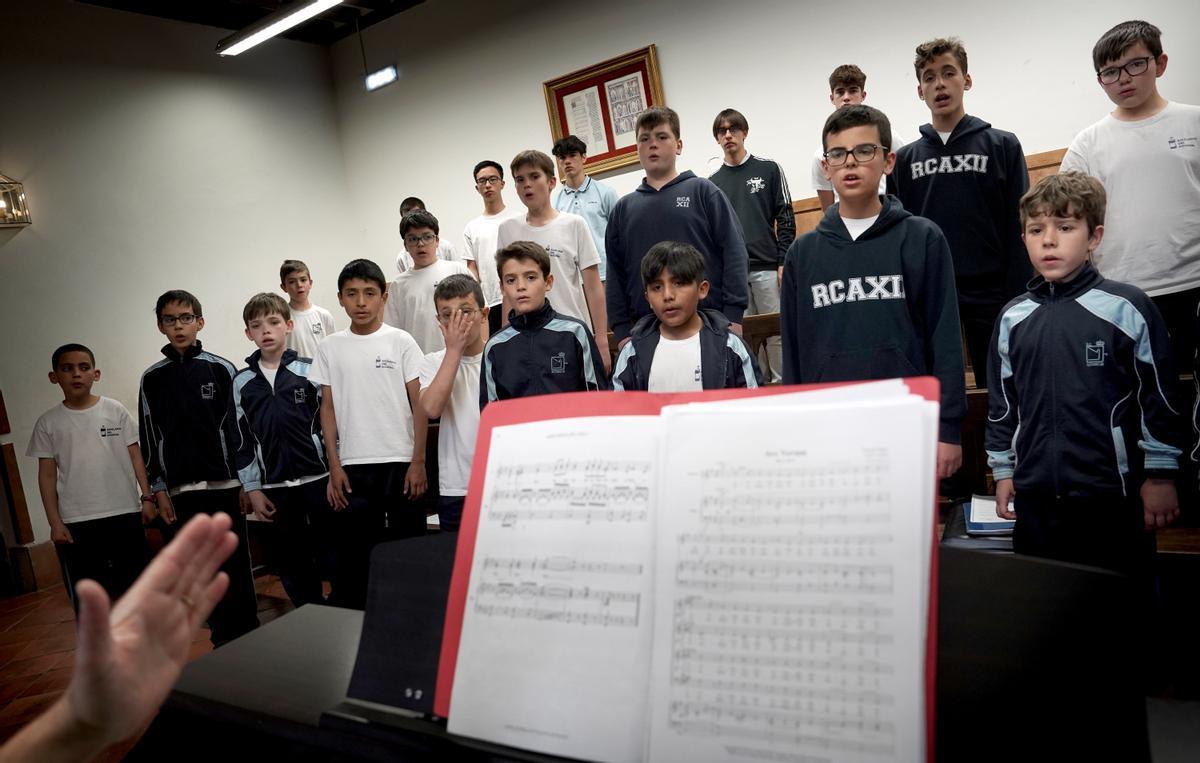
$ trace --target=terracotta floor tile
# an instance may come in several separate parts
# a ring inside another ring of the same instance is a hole
[[[19,697],[64,691],[69,683],[72,672],[72,666],[66,666],[53,669],[37,677],[33,682],[17,695]]]
[[[43,624],[53,624],[72,621],[75,615],[68,602],[63,602],[63,606],[43,606],[32,612],[19,622],[23,625],[28,626]]]
[[[0,684],[14,679],[28,677],[35,677],[56,667],[58,661],[62,658],[63,654],[50,654],[22,660],[14,660],[0,669]]]
[[[27,723],[48,707],[60,696],[62,692],[54,692],[15,699],[0,711],[0,726],[4,726]]]
[[[53,624],[45,624],[29,626],[18,624],[8,630],[0,632],[0,646],[4,646],[24,643],[53,633],[58,626]]]
[[[12,700],[24,693],[34,683],[39,679],[35,675],[26,677],[14,679],[0,678],[0,708],[4,707]]]
[[[16,659],[21,659],[75,650],[76,634],[72,628],[71,632],[61,635],[48,636],[26,643]]]

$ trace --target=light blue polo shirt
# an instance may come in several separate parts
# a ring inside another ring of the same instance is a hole
[[[611,187],[587,177],[583,185],[577,190],[570,188],[565,182],[561,184],[554,200],[555,210],[574,213],[582,217],[587,223],[600,256],[599,273],[602,281],[606,279],[606,262],[605,237],[609,216],[619,197]]]

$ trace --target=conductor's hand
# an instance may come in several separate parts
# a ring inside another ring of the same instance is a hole
[[[1165,527],[1176,519],[1179,514],[1179,505],[1177,491],[1173,480],[1167,479],[1152,478],[1146,480],[1143,484],[1140,491],[1144,509],[1144,525],[1146,530],[1152,530]]]
[[[1013,498],[1015,495],[1013,484],[1013,480],[1010,478],[996,481],[996,513],[998,517],[1008,520],[1016,520],[1016,514],[1013,505]]]
[[[152,562],[112,610],[105,590],[93,580],[81,580],[76,589],[79,606],[77,640],[73,675],[64,699],[70,716],[84,728],[95,730],[108,744],[127,738],[140,729],[163,701],[180,674],[200,624],[204,622],[228,587],[228,575],[217,570],[238,544],[228,516],[219,514],[195,516]]]
[[[341,466],[331,466],[327,488],[327,500],[330,506],[336,511],[343,511],[349,506],[349,496],[352,491],[349,479],[344,470]]]
[[[953,475],[962,466],[962,445],[942,442],[937,443],[937,475],[939,479],[944,479]]]

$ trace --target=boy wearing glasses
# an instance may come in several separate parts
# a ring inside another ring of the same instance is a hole
[[[388,298],[384,307],[384,321],[387,325],[407,331],[416,341],[423,353],[433,352],[444,348],[443,337],[438,325],[433,297],[435,288],[442,279],[455,274],[470,274],[467,266],[461,262],[444,260],[438,257],[439,237],[439,222],[430,212],[417,210],[405,216],[399,225],[406,250],[411,257],[412,267],[402,272],[388,287]]]
[[[470,474],[480,415],[479,394],[481,361],[486,338],[484,327],[488,312],[479,283],[468,275],[451,275],[438,283],[432,297],[437,309],[437,318],[445,349],[426,355],[419,372],[420,406],[431,419],[440,417],[440,430],[438,439],[439,523],[443,530],[458,530]]]
[[[937,376],[942,390],[937,458],[939,477],[947,477],[961,466],[961,424],[966,408],[960,330],[952,262],[948,243],[935,223],[907,212],[894,196],[879,197],[878,179],[893,169],[896,156],[885,148],[891,140],[890,122],[882,112],[864,105],[844,107],[830,116],[824,125],[825,171],[840,198],[825,214],[817,228],[801,237],[790,247],[785,259],[781,305],[784,384],[881,379],[925,375]]]
[[[1106,278],[1133,284],[1149,294],[1165,320],[1172,338],[1173,355],[1181,365],[1192,359],[1195,347],[1194,321],[1200,299],[1200,167],[1200,106],[1170,102],[1159,94],[1156,80],[1166,72],[1167,56],[1162,50],[1160,29],[1144,21],[1126,21],[1107,31],[1094,46],[1092,58],[1099,83],[1116,109],[1074,137],[1059,171],[1077,170],[1098,178],[1109,195],[1105,234],[1094,255],[1095,265]]]
[[[503,297],[495,265],[495,255],[498,248],[497,239],[500,224],[516,214],[505,207],[502,192],[505,184],[502,166],[493,160],[485,160],[478,163],[473,170],[475,189],[482,199],[484,207],[484,213],[467,223],[463,233],[464,243],[463,257],[471,274],[480,281],[487,306],[491,308],[501,305]],[[489,315],[489,334],[493,335],[500,330],[504,309],[492,310]]]
[[[964,334],[977,385],[984,385],[990,336],[997,316],[1007,300],[1023,292],[1032,272],[1020,235],[1018,201],[1028,187],[1028,175],[1022,148],[1014,134],[993,128],[989,123],[965,113],[964,95],[973,85],[967,70],[967,54],[960,40],[939,38],[918,45],[914,65],[918,84],[917,91],[930,110],[931,122],[920,127],[920,138],[896,151],[895,171],[888,178],[888,191],[898,196],[906,211],[935,221],[946,237],[952,254]]]
[[[166,525],[165,533],[167,541],[197,513],[229,515],[239,544],[222,568],[231,578],[228,590],[209,618],[212,643],[217,647],[257,627],[257,603],[246,536],[246,524],[239,505],[240,482],[236,463],[253,460],[252,446],[238,430],[232,383],[237,371],[230,361],[204,350],[196,335],[205,326],[199,299],[185,290],[171,290],[159,296],[155,308],[158,329],[169,341],[162,349],[163,358],[144,372],[139,388],[140,446],[158,510]]]

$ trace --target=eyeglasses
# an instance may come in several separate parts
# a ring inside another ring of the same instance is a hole
[[[875,144],[860,144],[849,150],[839,147],[828,150],[823,154],[829,166],[842,166],[847,160],[848,156],[852,153],[856,161],[862,163],[869,162],[875,157],[877,150],[882,149],[886,152],[888,147]]]
[[[502,183],[502,178],[498,176],[487,176],[483,177],[476,178],[476,185],[485,187],[489,185],[498,184]]]
[[[458,309],[457,312],[461,313],[468,321],[474,319],[472,318],[481,311],[471,308],[464,307]],[[446,323],[453,319],[454,311],[440,313],[438,317],[441,322]]]
[[[189,325],[196,321],[198,316],[188,313],[177,316],[165,315],[160,318],[160,323],[164,326],[171,327],[178,323],[184,325]]]
[[[1153,56],[1146,56],[1133,59],[1120,66],[1108,67],[1097,72],[1099,81],[1104,84],[1111,84],[1117,82],[1120,78],[1122,70],[1132,77],[1140,75],[1147,71],[1150,61],[1153,60]]]
[[[426,233],[427,234],[407,236],[404,239],[405,244],[412,246],[431,243],[438,237],[434,234]]]

